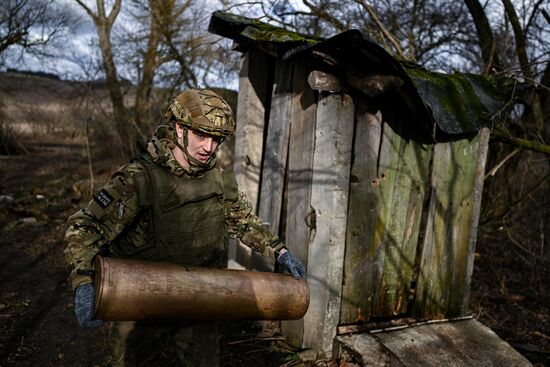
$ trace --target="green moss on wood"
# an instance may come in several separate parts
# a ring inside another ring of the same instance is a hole
[[[212,19],[224,24],[223,29],[232,29],[238,32],[240,36],[255,42],[293,43],[313,44],[321,41],[323,38],[298,33],[287,30],[283,28],[271,25],[258,20],[224,12],[213,12]],[[236,34],[231,35],[227,34],[221,34],[233,38]]]
[[[518,95],[519,86],[516,80],[499,76],[484,76],[460,73],[448,74],[429,72],[423,69],[409,65],[404,65],[404,69],[412,81],[422,99],[429,108],[441,129],[447,133],[456,134],[476,131],[480,128],[490,126],[499,121],[507,106],[512,105]]]

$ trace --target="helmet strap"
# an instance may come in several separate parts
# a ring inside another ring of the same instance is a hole
[[[175,142],[176,146],[181,149],[185,156],[190,166],[189,169],[191,173],[196,173],[208,168],[209,168],[214,164],[212,164],[215,160],[215,155],[217,148],[206,162],[203,162],[191,156],[187,149],[188,145],[188,133],[189,129],[186,125],[182,125],[182,129],[183,129],[182,133],[181,144],[179,142],[177,138]]]

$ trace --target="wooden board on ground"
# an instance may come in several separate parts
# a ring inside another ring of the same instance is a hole
[[[366,333],[337,336],[337,341],[343,349],[356,358],[364,366],[377,365],[375,366],[437,367],[506,366],[525,367],[532,366],[522,355],[501,339],[491,330],[476,320],[467,320],[442,322],[408,327],[403,329],[372,334]]]

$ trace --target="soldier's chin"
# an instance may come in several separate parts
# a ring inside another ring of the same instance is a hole
[[[202,162],[207,162],[210,157],[210,155],[207,156],[203,155],[198,155],[196,156],[195,157],[195,158]]]

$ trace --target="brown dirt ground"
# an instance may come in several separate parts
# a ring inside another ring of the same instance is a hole
[[[107,327],[91,330],[79,330],[73,311],[73,300],[63,255],[63,238],[66,218],[77,210],[89,197],[88,165],[83,145],[68,141],[50,142],[39,141],[27,146],[29,155],[0,156],[0,195],[11,195],[16,203],[9,204],[4,201],[0,207],[0,366],[108,366],[109,356],[106,345]],[[256,324],[240,322],[222,324],[223,366],[233,367],[244,366],[278,366],[292,361],[296,351],[287,345],[280,336],[262,332]],[[177,365],[175,352],[168,347],[156,363],[157,367]],[[101,183],[106,180],[112,168],[104,167],[100,161],[97,165],[95,181]]]
[[[80,207],[90,196],[87,161],[83,144],[60,139],[55,142],[36,141],[31,144],[26,142],[30,154],[0,157],[0,195],[9,195],[16,199],[14,203],[0,202],[0,366],[105,366],[110,358],[105,344],[106,328],[80,331],[73,313],[73,302],[68,279],[68,272],[63,259],[63,238],[66,218]],[[472,288],[472,310],[475,316],[514,346],[536,366],[550,365],[550,340],[548,300],[548,269],[533,283],[523,261],[519,260],[514,251],[502,246],[498,249],[500,255],[497,262],[492,255],[496,248],[479,242]],[[292,362],[297,353],[276,335],[261,336],[256,325],[248,323],[228,323],[223,326],[222,346],[224,366],[264,366],[299,365]],[[102,183],[113,169],[107,161],[99,161],[94,165],[96,182]],[[168,348],[157,363],[158,367],[176,365],[173,352]],[[502,274],[506,274],[508,284],[507,297],[501,293]]]

